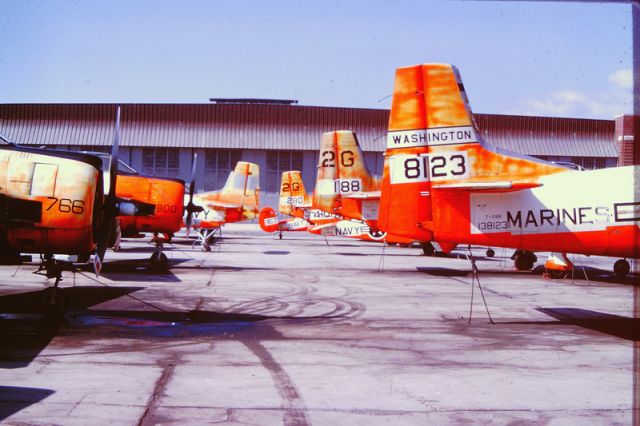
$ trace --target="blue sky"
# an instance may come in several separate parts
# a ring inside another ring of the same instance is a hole
[[[395,67],[425,62],[451,62],[459,67],[474,111],[484,113],[565,116],[609,119],[632,109],[631,66],[632,62],[631,5],[620,4],[465,1],[188,1],[58,1],[0,0],[0,103],[103,103],[206,103],[210,97],[242,97],[298,99],[302,105],[389,108]]]

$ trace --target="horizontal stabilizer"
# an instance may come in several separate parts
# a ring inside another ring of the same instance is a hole
[[[369,192],[365,192],[347,193],[342,195],[343,198],[362,199],[380,199],[381,195],[381,191],[367,191]]]
[[[212,202],[207,202],[206,204],[208,208],[212,210],[229,209],[239,209],[243,207],[244,206],[240,203],[235,203],[221,202],[216,201]]]
[[[449,189],[465,191],[481,191],[504,192],[508,192],[534,188],[543,186],[540,182],[522,181],[518,182],[510,181],[482,181],[480,182],[465,182],[442,184],[432,184],[432,190],[443,189]]]

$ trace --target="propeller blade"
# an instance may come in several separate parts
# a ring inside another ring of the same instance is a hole
[[[109,171],[109,190],[105,197],[102,214],[101,228],[99,231],[97,242],[97,255],[102,263],[105,253],[113,238],[116,224],[117,212],[116,204],[117,204],[116,190],[118,166],[119,147],[120,139],[120,126],[121,114],[119,105],[116,110],[116,114],[114,136],[111,154],[111,159]]]
[[[195,183],[197,167],[197,154],[198,153],[194,152],[192,162],[192,168],[190,180],[189,185],[189,200],[187,205],[185,209],[186,211],[186,218],[185,222],[186,230],[186,236],[189,236],[192,223],[192,218],[194,210],[193,198],[195,190]]]

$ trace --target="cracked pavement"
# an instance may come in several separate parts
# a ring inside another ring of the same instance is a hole
[[[483,258],[484,248],[474,248],[482,286],[494,324],[489,324],[479,289],[475,287],[472,323],[468,323],[472,279],[469,262],[459,256],[425,257],[418,248],[385,247],[375,244],[337,238],[325,239],[304,233],[286,233],[283,240],[257,231],[255,224],[225,227],[223,238],[210,253],[202,253],[182,239],[166,247],[172,270],[155,274],[146,267],[153,248],[144,240],[126,240],[118,253],[109,252],[100,279],[88,271],[65,272],[62,287],[71,309],[60,322],[44,321],[36,312],[38,297],[50,281],[32,274],[36,264],[0,267],[0,417],[2,424],[126,425],[187,424],[326,425],[493,423],[630,424],[633,416],[634,380],[638,374],[633,364],[634,343],[640,341],[640,321],[633,311],[636,276],[620,282],[608,272],[615,259],[583,258],[588,278],[546,280],[539,274],[513,271],[508,250],[496,249],[496,258]]]

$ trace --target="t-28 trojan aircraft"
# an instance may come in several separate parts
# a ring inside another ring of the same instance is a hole
[[[369,241],[374,240],[375,235],[370,235],[371,230],[367,224],[362,221],[346,219],[339,215],[316,208],[313,203],[314,196],[308,194],[305,189],[300,171],[288,171],[282,173],[279,206],[279,213],[285,217],[281,219],[271,207],[264,207],[260,213],[260,226],[266,233],[278,232],[281,239],[283,231],[306,231],[319,235],[334,235],[365,240]]]
[[[280,215],[284,215],[284,218],[279,217],[272,207],[266,207],[261,210],[259,216],[259,224],[262,230],[269,233],[278,232],[281,240],[283,231],[306,231],[313,226],[312,222],[305,219],[305,215],[308,216],[311,205],[311,198],[306,192],[300,171],[284,171],[281,176],[279,203],[278,208]]]
[[[116,113],[116,122],[110,169],[103,173],[101,159],[93,155],[20,146],[0,138],[0,256],[5,263],[19,263],[21,253],[36,253],[41,255],[42,261],[40,268],[48,278],[56,278],[55,283],[42,300],[41,307],[44,312],[52,315],[64,311],[64,300],[58,288],[65,262],[61,262],[55,255],[67,255],[71,261],[85,263],[93,256],[95,270],[99,273],[106,249],[112,237],[115,217],[121,214],[135,214],[138,208],[125,200],[118,200],[115,193],[117,173],[117,164],[120,129],[120,109]]]
[[[258,216],[259,196],[259,165],[252,163],[239,161],[229,176],[223,188],[219,190],[195,194],[192,204],[190,201],[186,208],[186,216],[185,223],[188,231],[192,227],[200,230],[199,239],[201,243],[202,251],[211,251],[210,243],[215,232],[219,231],[222,224],[253,219]],[[189,194],[193,194],[192,188]]]
[[[640,258],[640,167],[635,166],[586,171],[577,171],[523,155],[505,151],[492,146],[484,141],[474,121],[464,88],[457,69],[448,64],[426,64],[397,69],[389,126],[379,220],[381,229],[423,241],[435,241],[450,248],[460,243],[504,247],[518,249],[516,263],[532,265],[532,251],[544,251],[620,257],[613,268],[621,277],[630,271],[626,258]]]
[[[335,131],[324,133],[322,138],[315,191],[313,197],[313,208],[335,214],[347,219],[365,224],[367,231],[365,238],[377,241],[385,241],[390,243],[411,244],[414,239],[380,231],[377,223],[380,198],[381,177],[371,175],[367,166],[355,133],[351,131]]]
[[[163,251],[164,239],[158,235],[165,234],[168,240],[181,229],[183,221],[184,199],[185,186],[184,181],[178,179],[141,175],[123,162],[119,160],[116,193],[118,200],[125,200],[137,207],[137,213],[117,216],[117,223],[110,246],[115,251],[119,251],[121,238],[142,238],[144,233],[154,233],[153,241],[157,247],[150,258],[150,264],[153,269],[161,270],[166,268],[168,260]],[[108,172],[111,166],[112,156],[102,152],[82,152],[86,154],[96,155],[102,159],[104,173]],[[192,187],[194,178],[192,173]]]

